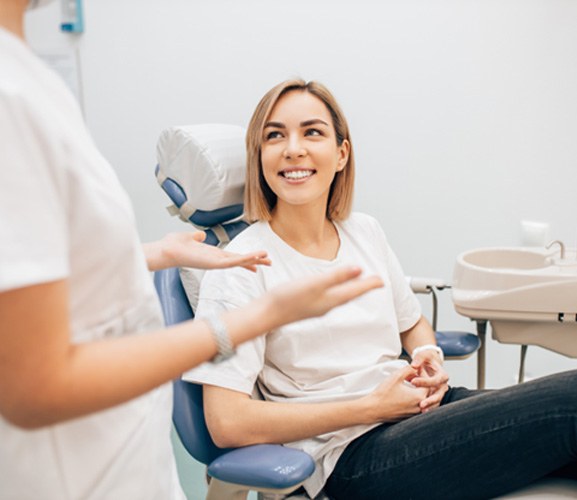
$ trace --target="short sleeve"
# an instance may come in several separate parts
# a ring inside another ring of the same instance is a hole
[[[51,133],[49,126],[43,122],[41,110],[37,109],[16,91],[12,92],[4,89],[0,91],[0,242],[0,291],[63,278],[69,273],[68,248],[65,168],[60,146]],[[52,129],[58,125],[52,123]]]
[[[420,304],[410,287],[397,257],[388,243],[386,236],[380,225],[375,219],[371,218],[371,223],[372,229],[375,239],[378,243],[384,255],[386,266],[392,289],[399,331],[403,332],[408,330],[415,325],[422,315]]]
[[[264,365],[266,342],[264,335],[238,346],[236,354],[231,358],[219,364],[206,363],[182,375],[183,380],[195,383],[213,385],[241,392],[249,395],[253,393],[257,379]],[[258,273],[251,273],[241,268],[235,268],[226,270],[208,271],[203,278],[199,294],[199,300],[196,318],[200,319],[214,315],[219,315],[227,311],[244,305],[264,293],[258,279]]]

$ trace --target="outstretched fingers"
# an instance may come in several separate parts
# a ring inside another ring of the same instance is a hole
[[[242,267],[256,273],[258,266],[271,266],[271,261],[266,252],[267,251],[258,251],[247,254],[238,254],[226,252],[227,259],[225,267],[233,267],[237,266]]]
[[[440,386],[447,383],[449,379],[448,375],[440,363],[434,360],[426,360],[419,363],[412,362],[412,366],[417,370],[420,375],[413,380],[413,384],[420,387],[427,387],[432,388]]]
[[[361,269],[354,267],[340,269],[326,276],[324,280],[324,284],[327,288],[327,296],[334,306],[345,303],[369,291],[384,286],[383,281],[376,276],[372,276],[363,278],[359,278]]]

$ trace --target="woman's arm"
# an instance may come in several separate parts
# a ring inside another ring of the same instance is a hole
[[[404,349],[410,355],[417,347],[425,345],[436,345],[435,333],[427,320],[422,315],[419,320],[409,329],[401,333],[401,341]],[[439,361],[442,361],[439,355]]]
[[[199,269],[216,269],[240,266],[255,272],[257,265],[268,265],[272,264],[265,251],[258,251],[247,254],[237,254],[203,243],[206,235],[203,231],[170,233],[160,240],[142,245],[149,270],[153,271],[173,267],[191,267]]]
[[[204,407],[208,428],[215,443],[221,447],[237,447],[261,443],[285,443],[313,437],[329,432],[361,424],[368,425],[383,422],[396,422],[421,412],[419,404],[427,396],[427,390],[414,387],[409,383],[416,375],[416,370],[409,365],[390,376],[374,391],[369,395],[348,401],[320,403],[278,403],[251,399],[248,395],[236,391],[209,385],[204,386]]]
[[[35,428],[77,417],[108,408],[138,396],[172,379],[216,354],[216,347],[209,328],[204,321],[188,322],[144,335],[133,335],[87,343],[73,344],[70,340],[68,309],[69,297],[68,281],[62,280],[0,293],[0,414],[13,423],[26,428]],[[323,276],[278,288],[245,307],[225,313],[222,317],[227,326],[232,343],[236,345],[289,322],[323,314],[330,309],[382,284],[377,278],[357,279],[360,269],[346,268]]]

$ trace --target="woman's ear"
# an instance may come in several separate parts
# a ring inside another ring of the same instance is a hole
[[[340,146],[338,146],[338,160],[337,171],[342,171],[345,167],[348,162],[350,150],[350,144],[348,140],[344,139]]]

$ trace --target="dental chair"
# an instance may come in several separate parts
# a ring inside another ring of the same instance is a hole
[[[158,154],[157,181],[173,203],[168,212],[206,232],[206,243],[223,246],[249,225],[242,220],[245,167],[244,129],[233,125],[207,124],[194,126],[169,128],[163,132],[157,146]],[[206,465],[210,481],[207,499],[245,499],[249,490],[259,491],[261,495],[272,493],[281,495],[290,493],[314,472],[314,464],[310,456],[302,452],[276,445],[260,445],[226,451],[215,446],[208,432],[204,418],[201,386],[177,379],[174,383],[174,402],[173,421],[178,436],[187,452],[198,461]],[[155,285],[160,298],[166,324],[171,325],[193,318],[198,298],[198,291],[203,271],[173,268],[155,273]],[[447,359],[459,359],[469,356],[479,348],[478,338],[472,334],[460,332],[437,332],[437,340]],[[447,286],[438,280],[413,279],[409,281],[415,292],[430,294],[433,299],[433,324],[436,328],[437,306],[436,291]]]
[[[191,456],[207,466],[207,474],[211,478],[208,489],[207,500],[240,500],[246,498],[250,489],[261,493],[286,494],[294,490],[313,473],[315,467],[312,458],[303,452],[278,445],[257,445],[234,449],[226,449],[218,448],[211,439],[204,417],[203,406],[202,386],[181,380],[174,380],[173,385],[174,398],[173,421],[176,432],[184,447]],[[194,314],[184,290],[177,267],[155,272],[154,282],[160,299],[166,325],[173,325],[193,318]]]
[[[245,164],[244,128],[232,125],[206,124],[169,128],[162,133],[157,146],[158,162],[155,175],[161,187],[171,200],[170,213],[206,232],[206,243],[223,246],[249,225],[242,219]],[[210,479],[206,500],[240,500],[246,498],[249,490],[259,492],[259,499],[282,497],[297,489],[314,471],[314,461],[306,453],[279,445],[257,445],[234,449],[221,449],[214,444],[207,429],[203,411],[202,386],[181,380],[175,380],[173,420],[175,429],[184,447],[191,456],[207,466],[207,475]],[[193,318],[198,298],[198,289],[203,271],[172,268],[155,272],[154,281],[161,303],[166,325],[173,325]],[[477,352],[481,346],[477,336],[467,332],[437,331],[437,292],[450,286],[438,279],[407,278],[414,292],[428,294],[432,296],[432,325],[436,332],[437,341],[448,360],[465,358]],[[568,487],[561,479],[541,482],[505,498],[531,499],[577,498],[577,489]]]

